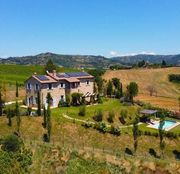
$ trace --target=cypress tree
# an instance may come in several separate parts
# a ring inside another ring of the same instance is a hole
[[[164,156],[164,153],[163,153],[165,146],[164,135],[165,133],[163,127],[165,123],[165,121],[164,123],[165,117],[163,113],[161,113],[161,115],[159,125],[159,129],[158,127],[159,131],[159,136],[160,142],[159,146],[160,144],[161,156]]]
[[[7,113],[8,122],[8,126],[12,127],[10,126],[12,126],[12,122],[11,118],[12,116],[12,112],[10,108],[8,108]]]
[[[51,100],[52,98],[50,93],[48,93],[47,96],[47,101],[48,105],[47,112],[47,120],[45,121],[47,121],[46,125],[47,123],[47,128],[48,140],[50,143],[51,137],[51,130],[52,126],[51,121],[51,113],[50,106]]]
[[[16,80],[16,98],[20,97],[19,96],[18,86],[18,82]]]
[[[18,83],[16,80],[16,101],[15,110],[16,116],[17,130],[18,134],[20,131],[20,127],[21,121],[19,107],[18,100],[19,94],[18,87]]]
[[[37,103],[38,107],[37,112],[38,116],[41,116],[41,105],[40,92],[38,90],[37,97]]]
[[[134,146],[134,152],[136,153],[138,145],[138,143],[139,129],[138,128],[139,118],[137,114],[133,123],[133,130],[132,128],[133,132]]]
[[[2,94],[0,89],[0,116],[2,116],[3,112],[3,107]]]
[[[43,127],[46,128],[47,126],[47,112],[45,106],[43,108]]]

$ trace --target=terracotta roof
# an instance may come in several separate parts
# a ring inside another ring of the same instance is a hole
[[[49,76],[45,75],[32,75],[31,77],[35,79],[41,83],[56,83],[57,81]]]
[[[88,79],[90,78],[94,78],[93,76],[85,72],[81,72],[67,73],[51,73],[47,72],[48,75],[54,79],[58,81],[59,80],[65,80],[69,82],[77,82],[81,81],[78,79],[82,79],[84,78]]]
[[[69,77],[71,78],[65,78],[66,81],[71,82],[80,82],[80,80],[74,77]]]

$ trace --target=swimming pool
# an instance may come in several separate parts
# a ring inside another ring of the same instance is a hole
[[[165,120],[165,122],[163,126],[163,129],[167,131],[173,128],[174,127],[175,127],[180,124],[180,123],[175,121],[169,120]],[[153,122],[155,123],[148,126],[149,127],[157,129],[159,128],[159,121],[155,122]]]

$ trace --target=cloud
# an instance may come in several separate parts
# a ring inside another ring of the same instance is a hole
[[[110,51],[110,55],[113,56],[120,56],[120,54],[116,51]]]
[[[1,58],[5,59],[9,57],[10,56],[5,55],[1,55],[0,58]]]
[[[134,53],[136,52],[131,53],[121,54],[116,51],[110,51],[110,55],[113,57],[120,56],[133,56],[141,54],[152,55],[156,55],[156,53],[154,52],[146,51],[138,52]]]

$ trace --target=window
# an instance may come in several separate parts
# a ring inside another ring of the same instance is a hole
[[[89,85],[89,80],[88,81],[87,79],[86,84]]]
[[[64,101],[64,95],[61,95],[61,99],[59,100]]]
[[[35,97],[35,104],[38,104],[38,99],[39,98]]]
[[[27,85],[27,89],[31,89],[31,84],[29,82]]]
[[[64,88],[64,83],[60,83],[60,88]]]
[[[72,83],[72,88],[75,88],[75,82]]]
[[[52,84],[48,84],[48,89],[51,90],[52,88]]]
[[[37,84],[35,84],[35,89],[38,90],[39,90],[39,85]]]

